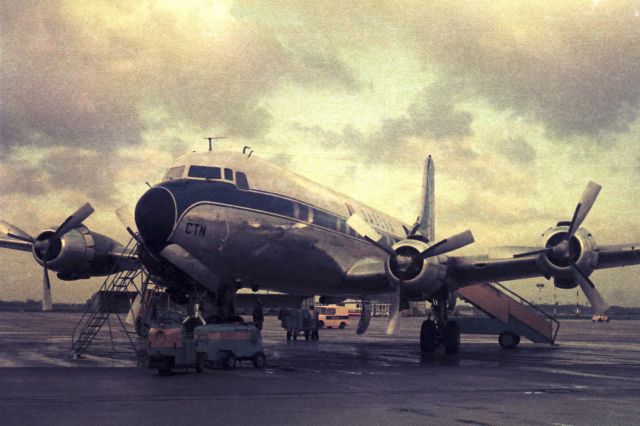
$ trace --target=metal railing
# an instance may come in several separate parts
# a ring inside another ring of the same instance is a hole
[[[555,329],[552,334],[553,334],[552,338],[554,343],[560,327],[560,322],[555,318],[538,307],[528,300],[513,291],[499,282],[494,282],[489,284],[499,287],[503,291],[507,293],[511,296],[517,299],[520,303],[524,304],[533,309],[547,319],[552,323],[552,329],[555,324]]]
[[[139,295],[145,289],[149,279],[141,265],[135,269],[120,270],[120,261],[114,263],[109,275],[105,279],[97,293],[98,299],[96,304],[90,303],[72,332],[72,345],[70,353],[70,357],[79,357],[85,352],[99,332],[103,325],[108,322],[112,347],[115,351],[110,319],[110,314],[115,313],[118,321],[132,348],[136,351],[136,346],[131,337],[132,332],[128,330],[120,315],[114,307],[117,295],[128,294],[131,285]],[[123,255],[133,259],[137,249],[137,244],[134,238],[131,238],[123,251]],[[140,279],[140,288],[136,284],[136,279]],[[134,308],[130,302],[129,313]]]

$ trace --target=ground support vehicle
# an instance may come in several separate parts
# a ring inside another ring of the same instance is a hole
[[[149,368],[158,370],[159,375],[168,375],[175,369],[187,369],[192,368],[201,373],[205,368],[220,365],[227,370],[235,368],[237,361],[251,360],[255,368],[263,368],[266,360],[262,346],[262,339],[259,331],[253,325],[243,324],[212,324],[198,326],[194,328],[174,324],[152,325],[146,338],[147,348],[138,352],[139,359],[146,359],[146,363]],[[187,332],[189,328],[193,329],[192,333]]]
[[[306,341],[311,340],[314,335],[313,331],[316,326],[312,317],[309,311],[305,309],[282,309],[278,317],[280,319],[282,328],[286,329],[286,337],[287,341],[293,340],[297,340],[298,336],[303,335]]]
[[[194,338],[198,355],[202,357],[206,366],[220,365],[226,369],[234,369],[238,361],[250,360],[255,368],[264,368],[266,358],[263,351],[261,334],[255,326],[248,324],[209,324],[196,327],[194,331]]]
[[[204,359],[203,355],[197,352],[197,342],[190,336],[185,334],[183,327],[178,325],[162,325],[160,326],[152,326],[149,330],[146,340],[147,344],[146,354],[143,356],[147,358],[147,367],[153,369],[157,369],[160,376],[168,375],[176,368],[182,369],[195,368],[198,372],[202,372],[204,367]]]
[[[338,305],[328,305],[319,307],[319,328],[336,328],[343,329],[348,326],[350,322],[349,317],[349,310],[347,307]]]

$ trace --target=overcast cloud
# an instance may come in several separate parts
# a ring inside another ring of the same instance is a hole
[[[569,1],[374,1],[366,2],[322,1],[148,1],[36,2],[12,0],[0,4],[0,217],[32,232],[58,222],[84,201],[91,201],[98,210],[89,223],[100,232],[122,232],[112,212],[123,203],[133,204],[146,187],[144,181],[156,182],[172,158],[202,146],[204,136],[224,135],[220,148],[240,149],[247,143],[260,155],[404,219],[416,219],[423,157],[431,153],[437,164],[438,233],[451,233],[472,226],[479,248],[491,244],[529,244],[556,220],[568,220],[588,179],[602,182],[604,189],[587,222],[601,243],[640,240],[636,190],[629,183],[637,185],[640,93],[640,2],[635,0]],[[0,289],[0,298],[39,297],[39,282],[28,275]],[[36,267],[27,255],[1,253],[0,274],[10,275]],[[58,282],[58,299],[86,298],[90,291]],[[620,287],[604,286],[603,292],[620,296]]]

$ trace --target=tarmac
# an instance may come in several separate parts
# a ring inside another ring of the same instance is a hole
[[[122,353],[113,355],[110,338],[96,343],[82,360],[69,360],[70,335],[80,315],[71,313],[0,312],[0,423],[4,425],[59,424],[69,425],[224,424],[242,425],[297,424],[325,425],[360,424],[505,424],[622,425],[637,424],[640,417],[640,320],[593,323],[588,320],[562,320],[557,346],[537,345],[523,341],[516,349],[506,350],[499,347],[496,336],[463,336],[460,354],[450,357],[440,351],[430,356],[421,356],[417,339],[421,318],[403,318],[398,336],[385,336],[386,319],[374,318],[366,336],[355,335],[355,321],[346,330],[321,330],[319,342],[286,342],[285,334],[274,317],[267,317],[263,334],[268,367],[256,371],[249,362],[232,371],[211,368],[200,374],[193,371],[160,378],[155,371],[137,367],[134,355],[127,350],[114,320],[111,327]],[[105,326],[102,336],[109,334]]]

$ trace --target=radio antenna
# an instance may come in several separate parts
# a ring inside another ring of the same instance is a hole
[[[217,137],[209,137],[203,138],[207,140],[208,140],[209,144],[209,151],[212,151],[212,141],[215,140],[221,139],[225,139],[227,137],[221,136]]]

